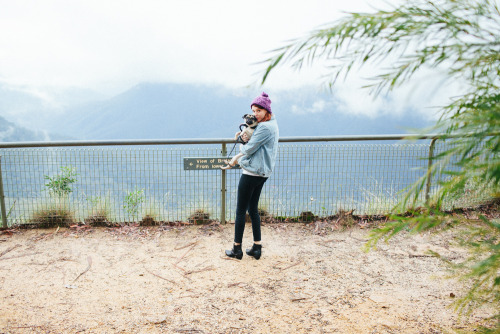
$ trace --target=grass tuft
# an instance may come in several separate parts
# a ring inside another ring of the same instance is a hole
[[[160,224],[156,219],[155,217],[150,215],[146,214],[142,219],[140,222],[140,226],[153,226],[160,225]]]
[[[301,212],[301,213],[298,217],[298,221],[301,222],[305,223],[306,222],[311,222],[317,218],[317,216],[313,213],[310,211],[303,211],[305,212]]]
[[[42,228],[47,228],[59,226],[66,227],[75,222],[74,212],[70,210],[67,200],[58,198],[52,198],[50,202],[46,204],[42,204],[38,209],[34,211],[30,219],[29,218],[29,223],[37,227]]]
[[[188,221],[190,224],[199,225],[203,225],[208,224],[211,222],[210,218],[210,214],[205,211],[204,209],[197,209],[189,216]]]

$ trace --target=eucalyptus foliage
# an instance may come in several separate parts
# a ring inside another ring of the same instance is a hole
[[[76,168],[69,166],[64,167],[60,167],[60,173],[56,175],[52,176],[45,175],[44,177],[48,182],[44,185],[48,188],[50,196],[56,196],[61,197],[68,196],[72,191],[71,185],[77,181],[76,176],[79,176],[76,172]]]
[[[445,213],[454,207],[453,197],[466,195],[470,191],[483,194],[493,202],[498,202],[500,195],[500,13],[497,2],[490,0],[410,0],[389,10],[372,13],[350,13],[340,20],[324,26],[307,35],[271,52],[271,57],[264,61],[263,84],[276,67],[288,64],[297,69],[318,62],[326,62],[324,79],[332,90],[338,79],[365,65],[376,65],[380,72],[372,77],[368,86],[375,95],[387,93],[412,79],[420,71],[435,71],[451,82],[462,82],[466,88],[440,109],[440,118],[435,126],[427,131],[442,134],[439,140],[446,140],[446,149],[433,157],[429,172],[406,191],[404,199],[394,210],[393,221],[373,231],[367,247],[375,247],[379,239],[387,240],[400,231],[409,230],[414,233],[458,226],[467,231],[459,243],[470,250],[471,257],[460,263],[450,262],[459,278],[466,280],[470,288],[465,295],[457,299],[456,306],[463,315],[484,304],[490,305],[494,310],[500,310],[500,223],[482,216],[473,221],[465,215]],[[422,201],[428,177],[441,180],[438,188],[426,202]],[[497,323],[494,331],[500,329],[500,315],[498,311],[492,319]],[[380,69],[380,64],[390,64]]]

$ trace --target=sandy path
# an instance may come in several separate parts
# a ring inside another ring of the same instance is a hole
[[[461,321],[447,306],[452,300],[450,293],[458,295],[460,290],[454,282],[431,278],[445,273],[439,260],[425,255],[424,250],[431,248],[451,257],[459,258],[464,255],[450,247],[444,237],[433,238],[429,235],[408,237],[399,235],[388,244],[381,244],[378,250],[367,253],[360,251],[368,230],[356,228],[349,231],[328,233],[322,236],[314,234],[312,229],[299,224],[271,224],[263,227],[264,244],[262,260],[257,261],[246,256],[241,261],[225,259],[221,254],[231,245],[233,226],[213,227],[92,229],[76,232],[68,229],[23,231],[10,236],[0,236],[0,290],[0,333],[294,333],[440,333],[449,328],[463,328],[481,320],[479,316]],[[244,240],[244,247],[251,245],[249,225]]]

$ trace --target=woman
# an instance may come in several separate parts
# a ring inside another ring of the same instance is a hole
[[[254,132],[250,140],[245,137],[241,138],[245,141],[249,140],[245,145],[240,145],[240,151],[243,155],[238,162],[243,171],[238,187],[237,206],[236,211],[234,244],[232,249],[225,251],[226,255],[233,258],[242,259],[243,254],[241,245],[245,226],[245,217],[247,210],[252,222],[252,226],[254,243],[251,249],[246,250],[247,255],[251,256],[258,260],[261,256],[262,252],[260,218],[258,211],[258,204],[262,189],[264,184],[273,171],[277,155],[279,134],[278,126],[275,118],[271,110],[271,101],[264,91],[262,94],[254,99],[251,104],[251,108],[259,123]]]

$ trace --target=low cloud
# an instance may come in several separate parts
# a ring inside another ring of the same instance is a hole
[[[398,116],[402,116],[410,112],[419,114],[430,119],[437,120],[443,107],[449,105],[454,97],[459,96],[464,93],[466,88],[464,84],[458,81],[453,81],[447,80],[447,75],[435,69],[431,70],[424,69],[417,73],[407,82],[403,85],[383,94],[376,96],[371,93],[370,88],[361,88],[369,82],[363,79],[359,76],[353,75],[347,80],[335,86],[334,94],[338,103],[337,110],[341,112],[372,117],[388,114]]]
[[[300,106],[296,104],[292,105],[291,110],[292,114],[312,114],[324,112],[331,103],[328,103],[324,100],[318,100],[320,101],[313,102],[313,104],[308,107],[306,107]]]
[[[306,2],[294,1],[287,3],[285,14],[281,2],[259,0],[248,2],[215,0],[171,1],[146,0],[138,2],[88,0],[82,1],[45,0],[4,1],[0,15],[0,29],[10,33],[0,35],[0,49],[9,51],[0,53],[0,75],[10,84],[21,85],[93,88],[102,92],[115,94],[141,82],[150,81],[184,83],[220,84],[229,87],[248,85],[253,79],[253,73],[262,68],[255,65],[268,57],[271,51],[327,22],[340,18],[345,12],[369,10],[372,5],[384,5],[384,0],[353,0],[346,2],[315,0]],[[289,70],[271,75],[268,84],[274,87],[288,87],[295,82],[298,86],[302,81],[290,80]]]

